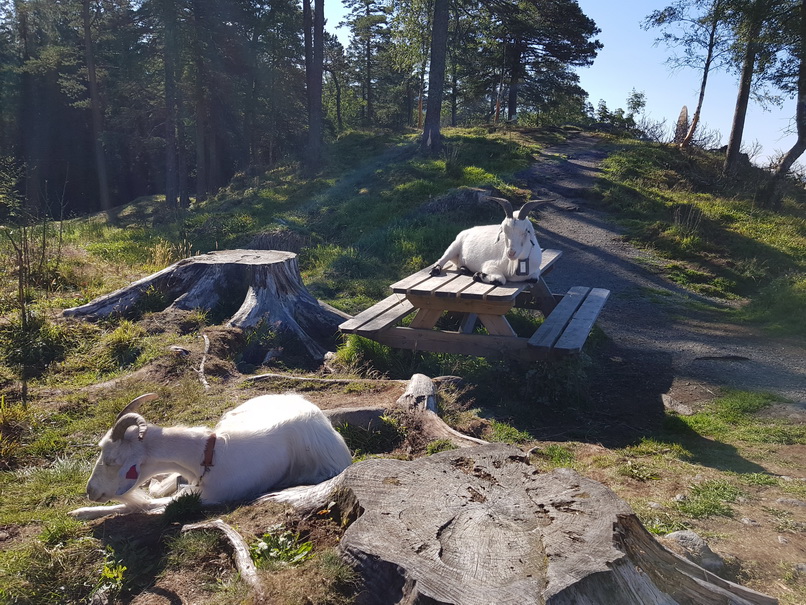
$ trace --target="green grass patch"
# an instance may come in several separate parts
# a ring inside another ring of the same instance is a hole
[[[723,442],[739,442],[792,445],[806,443],[806,426],[789,423],[781,419],[760,417],[758,414],[773,403],[781,401],[777,396],[766,393],[731,391],[725,395],[713,401],[702,411],[689,417],[680,417],[675,421],[685,426],[697,434],[711,437]]]
[[[722,479],[716,479],[693,485],[690,489],[690,493],[687,499],[676,503],[679,512],[696,519],[701,519],[713,516],[724,516],[729,517],[733,516],[733,510],[730,504],[736,501],[738,497],[742,495],[742,491],[730,482]]]
[[[569,448],[563,445],[557,444],[550,444],[543,447],[532,448],[531,452],[546,466],[552,468],[572,466],[576,458],[574,452]]]
[[[625,224],[631,241],[650,247],[670,260],[663,270],[670,279],[692,291],[721,298],[750,297],[751,305],[737,314],[740,318],[761,323],[776,331],[806,335],[805,305],[806,245],[806,207],[801,199],[788,197],[780,210],[763,209],[755,205],[752,194],[765,177],[760,169],[752,168],[729,180],[721,175],[721,155],[698,150],[683,152],[672,146],[622,140],[617,150],[603,162],[604,177],[599,186],[603,195],[603,203]]]
[[[522,444],[535,439],[528,432],[518,429],[509,424],[494,419],[490,421],[489,435],[486,435],[487,440],[494,442],[501,442],[513,444]]]

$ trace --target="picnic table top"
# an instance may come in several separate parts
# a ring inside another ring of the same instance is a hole
[[[426,268],[402,279],[390,286],[393,292],[412,298],[423,296],[433,296],[443,298],[458,298],[472,300],[483,300],[493,302],[514,301],[517,296],[526,289],[532,287],[532,282],[507,282],[503,287],[474,281],[472,276],[463,274],[456,270],[448,270],[436,276],[430,276],[430,268]],[[545,249],[542,254],[541,269],[541,277],[549,272],[562,255],[562,251],[551,249]]]

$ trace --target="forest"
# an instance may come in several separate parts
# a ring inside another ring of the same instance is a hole
[[[169,204],[187,205],[225,186],[235,174],[254,175],[285,161],[299,162],[311,173],[321,164],[321,146],[352,129],[379,128],[393,130],[508,123],[529,126],[598,122],[633,127],[644,99],[636,92],[626,110],[592,106],[574,68],[593,64],[600,47],[598,27],[573,0],[538,0],[471,2],[467,0],[344,0],[350,42],[346,49],[331,32],[340,24],[324,23],[324,0],[231,0],[223,3],[206,0],[5,0],[0,3],[0,156],[3,165],[3,215],[20,205],[30,214],[60,217],[114,208],[143,195],[164,193]],[[745,112],[750,95],[775,103],[798,94],[798,69],[801,62],[799,2],[762,0],[680,0],[650,15],[633,15],[678,54],[677,62],[700,70],[703,88],[684,143],[696,142],[695,133],[709,70],[730,69],[740,75],[736,116],[728,150],[730,163],[738,156]],[[657,137],[670,136],[645,124],[641,133]]]

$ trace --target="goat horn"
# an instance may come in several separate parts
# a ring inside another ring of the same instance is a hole
[[[117,416],[116,421],[125,415],[132,412],[136,412],[143,403],[157,399],[158,395],[155,393],[147,393],[137,397],[128,404]]]
[[[145,434],[148,425],[146,421],[141,415],[134,413],[127,413],[116,422],[113,428],[110,436],[113,441],[121,441],[128,427],[135,425],[139,426],[138,433],[138,439],[142,440]]]
[[[504,210],[506,214],[507,218],[513,218],[513,209],[511,203],[507,200],[502,198],[492,197],[491,196],[486,199],[497,202]]]
[[[517,217],[518,220],[522,220],[526,219],[530,211],[537,206],[548,202],[550,200],[532,200],[527,202],[519,209]]]

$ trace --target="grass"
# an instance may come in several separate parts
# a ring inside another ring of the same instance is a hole
[[[669,278],[692,291],[723,299],[747,298],[751,303],[735,312],[736,318],[759,323],[778,333],[806,335],[806,211],[802,189],[794,190],[778,212],[758,207],[754,201],[754,193],[762,177],[760,169],[749,168],[736,178],[726,179],[721,174],[721,160],[718,154],[701,151],[683,152],[671,146],[625,141],[603,164],[605,177],[600,185],[604,205],[616,214],[627,228],[630,241],[653,249],[670,260],[663,269]]]
[[[252,241],[299,244],[303,280],[315,297],[353,314],[386,297],[390,281],[429,265],[462,227],[500,220],[498,207],[475,204],[463,188],[487,186],[516,201],[528,199],[514,175],[530,163],[537,146],[557,141],[558,133],[490,135],[481,129],[447,130],[448,154],[430,159],[417,155],[412,136],[353,132],[329,148],[329,168],[315,179],[303,180],[293,166],[281,166],[257,177],[239,176],[217,194],[181,213],[167,209],[159,197],[144,198],[123,209],[115,227],[93,216],[64,222],[62,255],[47,262],[29,293],[35,328],[24,334],[16,322],[14,265],[0,241],[4,269],[0,276],[0,348],[0,525],[16,535],[0,553],[0,602],[85,602],[100,589],[124,599],[165,577],[194,575],[207,603],[241,602],[249,598],[223,554],[226,548],[214,532],[175,533],[176,525],[199,511],[188,502],[164,518],[150,521],[143,534],[158,536],[152,544],[75,522],[65,512],[85,503],[84,484],[96,452],[94,445],[128,400],[152,389],[162,395],[143,412],[151,421],[190,424],[212,423],[245,393],[214,378],[206,391],[186,361],[166,355],[167,345],[191,346],[201,331],[222,318],[197,310],[182,333],[152,331],[137,319],[114,318],[94,324],[65,322],[55,317],[62,308],[78,305],[192,254],[248,245]],[[334,365],[353,375],[408,378],[414,373],[461,376],[473,392],[454,392],[440,401],[442,416],[455,427],[488,439],[531,448],[533,464],[542,471],[566,466],[603,481],[630,502],[648,529],[659,534],[686,528],[707,532],[712,523],[736,523],[737,511],[760,498],[806,498],[804,482],[782,480],[783,466],[796,476],[803,467],[785,449],[806,443],[803,427],[763,415],[778,399],[768,394],[727,392],[692,417],[672,416],[655,432],[617,449],[593,448],[583,441],[537,441],[543,410],[584,415],[594,387],[587,379],[594,359],[586,355],[563,364],[538,364],[525,368],[485,359],[394,350],[352,335],[339,350]],[[664,255],[661,271],[686,289],[730,301],[733,319],[761,324],[778,333],[803,336],[806,323],[806,219],[800,193],[788,197],[779,213],[754,206],[751,181],[727,182],[718,175],[718,157],[704,153],[684,154],[670,147],[621,140],[605,164],[601,202],[627,227],[630,239]],[[321,541],[302,530],[299,541],[315,545],[300,564],[260,573],[276,602],[349,603],[356,578],[337,556],[334,539]],[[400,420],[390,417],[371,431],[341,430],[357,457],[384,455],[410,438]],[[175,377],[168,385],[148,382],[117,383],[100,393],[84,387],[124,376],[155,361],[169,365]],[[771,505],[764,512],[777,531],[801,536],[804,523],[792,512]],[[767,591],[781,581],[795,592],[799,571],[784,561],[757,588]],[[266,531],[252,527],[257,512],[219,511],[255,540]],[[518,333],[531,334],[540,319],[518,311],[508,317]],[[155,291],[138,312],[146,318],[166,303]],[[23,365],[28,373],[28,407],[20,400],[18,382]],[[442,440],[423,445],[427,456],[451,447]],[[268,327],[251,338],[274,342],[277,337]],[[296,384],[283,386],[303,390],[321,386]],[[591,344],[605,339],[594,331]]]

